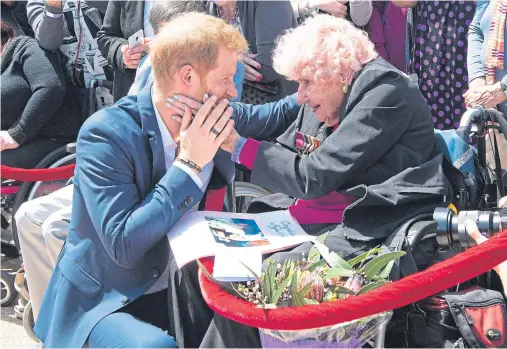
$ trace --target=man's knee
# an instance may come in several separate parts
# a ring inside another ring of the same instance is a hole
[[[71,208],[65,208],[51,214],[47,218],[42,225],[42,233],[46,242],[48,239],[55,240],[59,240],[64,241],[69,233],[70,222]]]

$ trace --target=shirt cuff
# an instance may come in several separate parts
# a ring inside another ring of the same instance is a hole
[[[243,148],[243,147],[247,141],[247,139],[243,137],[240,137],[240,138],[236,143],[234,147],[233,151],[231,155],[231,160],[235,163],[240,164],[240,159],[239,161],[240,154]]]
[[[203,188],[204,183],[206,182],[208,178],[206,178],[207,176],[204,172],[204,171],[199,174],[199,175],[195,173],[193,169],[192,169],[186,165],[178,161],[174,161],[173,165],[179,168],[189,175],[191,178],[200,189],[204,192],[205,188]]]
[[[48,17],[56,19],[62,17],[63,15],[63,6],[50,6],[46,4],[45,7],[45,13]]]
[[[241,164],[252,170],[254,165],[257,154],[258,151],[261,144],[261,142],[254,140],[249,138],[244,145],[239,155],[239,159]]]

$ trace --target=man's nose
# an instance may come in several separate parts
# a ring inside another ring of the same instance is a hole
[[[226,92],[230,99],[235,99],[238,95],[236,88],[234,84],[233,84],[229,86]]]

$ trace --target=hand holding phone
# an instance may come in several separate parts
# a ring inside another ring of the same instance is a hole
[[[147,46],[152,39],[144,38],[144,31],[141,29],[130,37],[129,37],[128,41],[128,45],[121,46],[121,51],[123,55],[124,64],[127,68],[132,69],[137,69],[140,61],[147,50]]]

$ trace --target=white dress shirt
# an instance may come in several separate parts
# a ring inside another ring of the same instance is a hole
[[[204,166],[202,171],[198,176],[192,169],[180,162],[174,162],[177,145],[173,139],[169,131],[165,125],[152,98],[153,107],[155,111],[157,123],[160,131],[164,152],[166,167],[167,170],[172,166],[176,166],[186,172],[201,189],[204,193],[210,180],[214,164],[212,161]],[[168,286],[169,270],[169,264],[160,277],[150,289],[144,294],[151,294],[166,289]],[[198,201],[186,214],[197,211],[199,205]]]

